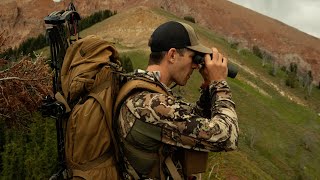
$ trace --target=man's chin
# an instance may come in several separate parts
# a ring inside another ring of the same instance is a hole
[[[179,86],[185,86],[187,83],[187,79],[186,81],[177,83]]]
[[[187,79],[179,81],[174,81],[177,85],[181,86],[185,86],[186,85],[188,80],[189,80],[189,78],[185,78]]]

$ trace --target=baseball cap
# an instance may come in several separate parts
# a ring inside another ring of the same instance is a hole
[[[169,21],[161,25],[153,32],[149,41],[149,45],[151,49],[152,52],[156,52],[167,51],[171,48],[175,48],[179,49],[183,48],[187,48],[197,52],[208,54],[209,54],[213,53],[211,49],[201,44],[193,28],[189,25],[185,23],[173,21]]]

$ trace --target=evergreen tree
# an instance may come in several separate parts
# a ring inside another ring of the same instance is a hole
[[[289,70],[290,71],[287,71],[288,76],[287,77],[286,81],[286,85],[292,88],[294,88],[298,86],[298,84],[297,69],[298,69],[297,64],[293,63],[290,63]]]
[[[261,51],[259,47],[255,45],[256,46],[253,46],[252,50],[255,55],[260,58],[263,59],[263,56]]]
[[[5,144],[3,150],[1,154],[2,160],[2,170],[0,175],[0,179],[48,179],[52,174],[56,172],[57,168],[57,157],[55,125],[54,121],[49,119],[44,119],[38,114],[34,114],[33,121],[29,126],[28,130],[14,129],[6,129],[4,135],[5,133]]]

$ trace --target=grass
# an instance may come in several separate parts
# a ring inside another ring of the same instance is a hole
[[[129,51],[121,53],[121,55],[125,55],[129,57],[130,57],[130,58],[132,62],[132,66],[133,64],[134,69],[140,68],[141,69],[146,69],[148,60],[149,56],[148,58],[148,53],[147,51],[137,50],[131,50],[133,51]]]
[[[232,152],[211,153],[209,160],[207,173],[205,175],[206,179],[210,174],[210,179],[230,179],[234,178],[241,179],[320,179],[320,174],[317,168],[320,164],[320,158],[318,155],[320,152],[320,117],[316,114],[320,112],[320,89],[314,88],[310,96],[306,97],[306,91],[301,87],[294,89],[285,86],[283,82],[286,74],[279,70],[276,76],[271,76],[269,73],[271,66],[269,65],[262,67],[262,61],[248,50],[239,50],[231,48],[229,43],[223,38],[205,28],[190,23],[200,35],[201,39],[206,39],[210,45],[214,46],[229,57],[258,74],[256,78],[241,68],[237,79],[227,79],[232,90],[237,112],[238,113],[240,130],[239,145],[239,149]],[[185,97],[188,101],[195,102],[199,94],[198,88],[202,82],[201,77],[198,73],[194,73],[185,87],[176,87],[174,91]],[[147,66],[148,56],[149,52],[145,51],[132,49],[121,53],[130,57],[135,68],[145,69]],[[285,92],[293,94],[306,101],[308,106],[298,105],[287,98],[283,96],[266,82],[262,81],[262,77],[266,79],[280,87]],[[171,20],[185,21],[158,8],[155,12]],[[271,96],[264,95],[256,88],[248,84],[247,81],[251,82]],[[95,33],[100,29],[94,29]],[[98,28],[97,25],[92,28]],[[89,28],[87,32],[91,32]],[[122,44],[118,44],[120,48]]]
[[[319,119],[312,110],[294,103],[278,94],[274,89],[262,83],[261,86],[264,86],[264,90],[272,94],[272,97],[265,96],[251,86],[237,79],[229,79],[228,81],[233,92],[234,100],[237,106],[237,111],[239,118],[239,124],[241,131],[239,145],[239,150],[234,152],[222,153],[211,153],[209,166],[206,174],[207,178],[212,167],[215,178],[227,179],[231,177],[237,177],[241,179],[267,179],[278,178],[283,179],[299,177],[318,177],[317,170],[315,167],[319,166],[320,159],[316,154],[320,152],[319,139],[320,139],[318,131],[320,126]],[[202,82],[199,73],[194,73],[186,86],[180,88],[180,94],[190,101],[196,101],[199,94],[198,88]],[[147,52],[137,50],[124,53],[130,57],[135,68],[146,69],[148,54]],[[313,136],[308,139],[308,134]],[[241,75],[246,77],[246,74]]]

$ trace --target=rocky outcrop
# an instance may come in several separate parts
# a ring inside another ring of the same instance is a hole
[[[21,10],[18,7],[16,2],[14,1],[3,4],[5,5],[1,7],[5,7],[5,9],[1,11],[0,12],[0,44],[0,52],[9,47],[11,47],[7,45],[11,43],[13,38],[12,35],[13,34],[12,31],[16,25],[18,20],[19,15]]]
[[[0,47],[0,52],[4,51],[5,49],[18,47],[17,46],[21,43],[28,38],[36,36],[41,33],[45,33],[45,26],[43,18],[49,14],[54,11],[61,10],[65,9],[69,3],[67,1],[63,1],[59,3],[56,3],[51,0],[23,0],[19,1],[13,0],[7,0],[3,2],[0,2],[1,6],[0,17],[0,33],[3,32],[4,34],[5,43]],[[78,0],[79,2],[75,1],[79,10],[83,16],[89,15],[95,11],[101,9],[105,8],[101,7],[99,1],[95,1],[85,0],[82,1]]]

